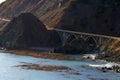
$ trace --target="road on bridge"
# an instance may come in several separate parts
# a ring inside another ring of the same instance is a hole
[[[10,22],[10,19],[0,18],[0,21]]]
[[[58,29],[52,29],[54,30],[64,32],[76,34],[88,35],[91,36],[101,37],[106,38],[116,39],[120,40],[120,38],[118,37],[109,36],[96,34],[89,33],[79,32],[66,30]]]
[[[97,34],[87,33],[83,32],[79,32],[67,30],[58,29],[52,28],[52,30],[54,30],[64,32],[77,34],[87,35],[91,36],[95,36],[99,37],[108,38],[116,39],[120,40],[120,38],[118,37],[109,36]],[[10,19],[0,18],[1,22],[2,21],[10,22],[11,20]],[[51,29],[50,28],[50,30],[51,30]]]

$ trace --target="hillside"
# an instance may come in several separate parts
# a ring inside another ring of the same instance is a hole
[[[25,12],[23,13],[27,12],[30,12],[37,16],[39,19],[47,25],[51,26],[55,26],[59,21],[63,13],[63,10],[69,5],[70,1],[68,0],[7,0],[7,1],[1,4],[0,7],[0,17],[8,18],[12,19],[10,18],[17,16],[22,13]]]
[[[120,31],[119,33],[120,27],[120,1],[116,0],[76,0],[72,2],[69,7],[65,10],[61,20],[59,24],[58,23],[59,28],[70,30],[78,31],[83,32],[99,34],[113,36],[118,36],[119,38],[120,34]]]
[[[37,17],[30,13],[23,13],[17,17],[13,18],[9,24],[3,29],[0,35],[0,47],[11,48],[22,48],[37,47],[54,47],[59,45],[60,41],[58,34],[54,31],[48,31],[45,27],[45,26]],[[56,39],[53,39],[54,38]]]
[[[84,32],[107,35],[112,36],[119,36],[120,32],[119,34],[120,24],[119,25],[120,20],[120,1],[116,0],[7,0],[7,1],[1,4],[0,7],[0,17],[8,18],[10,19],[13,17],[17,16],[22,13],[25,12],[30,12],[37,16],[43,23],[49,27],[54,27],[59,28],[72,30]]]

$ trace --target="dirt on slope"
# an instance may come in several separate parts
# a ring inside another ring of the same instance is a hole
[[[17,16],[22,13],[25,12],[23,13],[28,12],[30,12],[37,16],[42,22],[45,22],[43,23],[49,26],[53,26],[57,25],[57,24],[61,18],[61,17],[63,14],[64,9],[67,8],[67,7],[69,4],[71,0],[7,0],[7,1],[1,4],[0,7],[0,17],[8,18],[11,19],[13,17]]]

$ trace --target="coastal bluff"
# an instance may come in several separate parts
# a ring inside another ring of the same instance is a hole
[[[56,31],[52,30],[47,30],[45,26],[37,17],[30,13],[23,13],[18,16],[13,18],[9,24],[4,28],[0,34],[0,45],[1,47],[10,48],[21,48],[36,47],[54,47],[59,45],[60,43],[60,39]]]

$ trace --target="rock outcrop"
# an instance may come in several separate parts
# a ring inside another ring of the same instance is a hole
[[[105,39],[100,47],[100,51],[98,57],[99,59],[103,59],[111,62],[113,61],[116,62],[120,62],[120,39]]]
[[[45,27],[45,26],[37,17],[30,13],[23,13],[17,17],[13,18],[11,22],[4,28],[0,35],[0,46],[7,48],[21,48],[36,47],[51,47],[49,46],[53,47],[60,43],[59,34],[58,36],[57,32],[53,31],[48,31]]]

